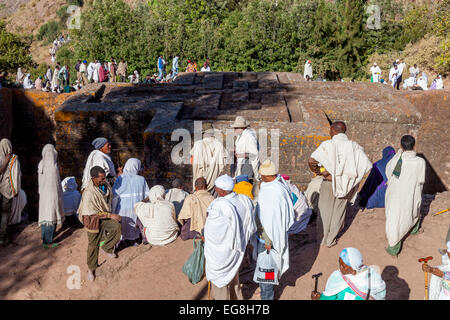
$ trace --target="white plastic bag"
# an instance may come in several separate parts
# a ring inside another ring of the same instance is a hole
[[[278,275],[279,271],[276,265],[273,255],[278,254],[272,248],[269,252],[266,250],[258,254],[255,272],[254,274],[253,281],[257,283],[262,283],[267,284],[278,285]]]

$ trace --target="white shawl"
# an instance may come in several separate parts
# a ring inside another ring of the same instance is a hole
[[[91,178],[90,173],[91,168],[95,166],[99,166],[105,170],[106,176],[116,176],[115,168],[110,156],[106,154],[99,150],[93,150],[90,154],[86,162],[86,165],[83,174],[82,185],[81,190],[84,190],[87,186],[87,185]]]
[[[39,225],[46,223],[59,224],[64,220],[63,197],[63,193],[57,160],[57,153],[53,145],[47,143],[42,150],[42,159],[38,166],[39,201]]]
[[[306,79],[306,76],[307,74],[312,81],[312,65],[310,63],[306,62],[304,68],[304,79]]]
[[[265,232],[271,240],[273,249],[277,252],[276,262],[279,272],[280,277],[289,267],[289,251],[288,236],[287,232],[294,222],[295,216],[290,191],[282,178],[279,175],[273,182],[262,182],[258,197],[258,206],[257,212]]]
[[[181,189],[177,188],[171,188],[165,195],[165,200],[170,201],[174,205],[176,212],[177,219],[183,205],[185,198],[190,194],[185,191]]]
[[[27,203],[27,198],[25,192],[21,189],[18,195],[18,196],[13,198],[12,205],[11,214],[8,220],[8,225],[11,225],[21,223],[22,219],[22,212],[25,207]]]
[[[134,207],[136,214],[142,223],[145,229],[145,233],[148,242],[152,245],[165,245],[175,240],[178,234],[179,228],[176,222],[175,213],[175,209],[172,203],[163,199],[165,190],[162,186],[158,185],[151,188],[149,196],[150,203],[139,202],[134,205]]]
[[[221,197],[214,200],[208,208],[208,215],[204,229],[205,244],[204,248],[205,262],[205,271],[207,280],[211,281],[216,286],[221,288],[229,284],[236,274],[240,266],[245,250],[247,244],[241,234],[241,225],[239,221],[239,214],[233,204],[225,197]]]
[[[227,153],[222,143],[213,136],[208,136],[200,140],[195,142],[193,147],[190,153],[193,157],[193,187],[195,190],[195,182],[197,178],[204,177],[207,182],[207,190],[209,191],[213,190],[215,179],[219,176],[225,165],[225,160],[227,156]]]
[[[331,140],[324,141],[310,156],[319,162],[332,176],[332,187],[334,196],[338,198],[343,198],[359,184],[365,174],[371,170],[372,164],[365,153],[362,147],[354,141],[349,140],[345,134],[340,133],[333,136]]]
[[[443,287],[443,282],[447,280],[445,280],[432,274],[431,276],[429,288],[429,300],[450,300],[450,291],[446,292],[444,292]],[[435,267],[437,268],[441,271],[446,272],[450,272],[450,260],[447,254],[446,254],[442,256],[442,265]]]
[[[417,222],[419,218],[420,208],[422,197],[422,190],[425,179],[425,171],[426,167],[425,160],[416,156],[415,151],[403,151],[400,149],[390,161],[386,165],[387,186],[385,198],[386,232],[389,244],[391,247],[396,245],[410,230]],[[402,159],[402,165],[399,179],[392,174],[401,155]]]

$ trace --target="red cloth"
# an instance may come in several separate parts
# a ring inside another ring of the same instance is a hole
[[[107,72],[103,66],[101,66],[99,70],[99,81],[101,82],[105,82],[107,79]]]

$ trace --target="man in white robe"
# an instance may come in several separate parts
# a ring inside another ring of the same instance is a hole
[[[320,146],[312,153],[308,163],[311,170],[317,175],[322,175],[324,179],[321,184],[318,206],[320,212],[318,224],[318,235],[321,240],[321,245],[325,245],[331,247],[337,244],[336,238],[344,223],[347,203],[355,195],[357,187],[365,174],[371,170],[372,166],[371,162],[360,145],[353,141],[349,140],[345,134],[346,130],[346,126],[344,122],[338,121],[332,124],[330,130],[330,135],[332,139],[322,142]]]
[[[102,65],[98,60],[97,60],[95,64],[94,65],[93,75],[93,79],[95,83],[98,83],[100,78],[99,75],[100,69]]]
[[[425,160],[417,156],[414,150],[415,140],[411,135],[406,135],[401,138],[401,148],[390,161],[386,165],[387,188],[385,197],[386,233],[389,247],[385,250],[392,256],[397,256],[401,249],[403,239],[408,233],[415,234],[419,233],[420,221],[419,217],[422,198],[422,191],[425,180],[425,173],[426,165]]]
[[[181,180],[177,178],[172,183],[172,187],[165,195],[165,200],[167,200],[173,203],[175,207],[177,220],[183,204],[185,198],[190,194],[183,190],[182,180],[181,182]]]
[[[95,64],[94,62],[90,62],[88,66],[87,67],[87,72],[88,76],[87,74],[88,81],[89,83],[93,81],[94,70],[95,68]]]
[[[312,81],[312,68],[311,61],[309,60],[305,62],[304,69],[304,79],[308,81]],[[307,77],[308,75],[308,79]]]
[[[250,238],[256,230],[256,226],[254,218],[254,207],[253,203],[248,196],[237,194],[232,191],[234,187],[234,181],[229,175],[223,175],[216,179],[215,184],[217,193],[219,197],[212,202],[208,208],[208,215],[204,229],[204,237],[205,271],[207,280],[212,282],[212,293],[215,300],[242,300],[241,286],[239,282],[239,269],[243,260],[246,248]]]
[[[422,266],[423,271],[431,274],[429,289],[429,300],[450,300],[450,240],[448,240],[446,244],[447,248],[442,252],[442,264],[436,267],[432,267],[424,263]],[[449,235],[450,233],[450,227],[449,229]]]
[[[106,173],[107,179],[111,186],[112,185],[117,174],[116,173],[115,167],[110,156],[112,149],[111,145],[107,139],[102,137],[100,137],[93,140],[92,145],[94,146],[95,150],[92,151],[88,157],[83,174],[82,184],[81,191],[84,190],[91,179],[90,175],[90,171],[94,166],[98,166],[102,168]],[[121,166],[118,170],[118,176],[123,172]]]
[[[163,246],[175,241],[178,235],[179,228],[176,220],[174,204],[164,199],[165,190],[163,186],[157,185],[150,189],[149,197],[134,205],[135,212],[139,219],[137,223],[142,230],[144,242],[157,246]]]
[[[372,82],[374,83],[378,83],[380,79],[381,75],[381,70],[375,61],[373,65],[370,69],[371,74],[372,72]]]
[[[238,135],[235,144],[235,158],[234,165],[232,170],[234,171],[233,178],[242,175],[248,175],[249,181],[255,185],[254,180],[259,180],[259,173],[258,171],[260,163],[259,156],[259,144],[255,130],[249,127],[249,122],[244,118],[240,116],[237,116],[234,123],[231,126],[236,134]]]
[[[395,65],[390,69],[389,76],[389,80],[394,88],[397,86],[397,90],[398,88],[399,83],[397,83],[397,81],[399,76],[399,72],[397,64],[393,64]]]
[[[258,197],[256,221],[257,227],[257,235],[256,240],[258,243],[254,245],[253,257],[256,258],[256,248],[258,253],[266,251],[273,251],[273,255],[278,271],[279,279],[289,268],[289,253],[288,232],[295,220],[295,215],[291,192],[288,186],[281,176],[277,175],[278,171],[273,161],[267,160],[261,164],[259,170],[261,177],[261,185]],[[261,300],[274,300],[274,284],[260,283],[261,295]]]
[[[414,64],[414,66],[411,66],[409,69],[410,74],[413,75],[413,76],[415,79],[418,75],[420,71],[418,67],[417,68],[417,64]]]
[[[193,188],[195,188],[194,184],[197,179],[201,177],[205,178],[207,182],[207,191],[214,194],[214,183],[217,177],[219,176],[225,165],[228,154],[222,143],[215,137],[214,129],[210,123],[203,123],[202,126],[203,139],[195,142],[194,145],[190,152],[193,174]]]

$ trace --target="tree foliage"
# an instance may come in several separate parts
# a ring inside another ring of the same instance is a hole
[[[4,71],[5,70],[9,73],[15,73],[18,67],[26,68],[31,67],[32,63],[32,58],[30,53],[31,39],[30,37],[24,37],[13,34],[7,31],[3,22],[0,22],[0,70]]]

